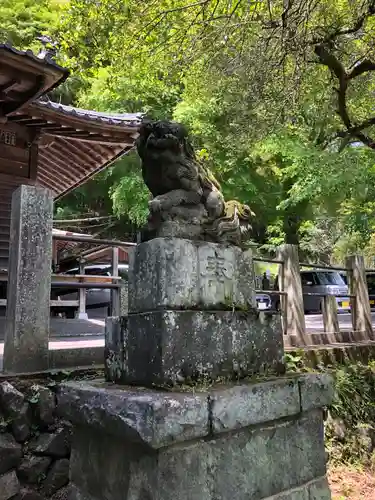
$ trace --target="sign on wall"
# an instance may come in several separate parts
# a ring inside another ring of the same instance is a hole
[[[0,129],[0,143],[3,144],[12,146],[16,146],[17,136],[15,132],[3,129]]]
[[[16,177],[30,178],[30,157],[29,132],[26,127],[24,127],[14,124],[0,125],[0,173]]]

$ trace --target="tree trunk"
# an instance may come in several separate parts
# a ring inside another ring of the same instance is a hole
[[[300,227],[301,222],[301,218],[298,216],[285,214],[283,222],[283,228],[285,236],[285,243],[288,244],[299,245],[299,236],[298,232]]]

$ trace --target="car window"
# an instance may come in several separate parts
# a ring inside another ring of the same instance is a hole
[[[375,294],[375,274],[369,274],[366,276],[368,288],[369,293],[374,294]]]
[[[97,267],[93,268],[85,268],[85,274],[89,275],[108,276],[110,275],[110,269],[108,268]]]
[[[346,284],[342,276],[339,272],[335,271],[324,271],[322,272],[316,272],[316,278],[319,284],[322,285],[334,285],[345,286]]]
[[[306,285],[309,283],[316,284],[315,276],[313,275],[316,273],[310,272],[303,272],[305,273],[301,273],[301,279],[302,285]]]

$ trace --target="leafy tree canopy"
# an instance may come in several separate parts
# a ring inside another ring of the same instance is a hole
[[[24,48],[33,46],[39,33],[48,33],[59,45],[58,60],[71,69],[74,76],[55,97],[65,102],[104,111],[141,111],[154,118],[172,118],[185,122],[190,128],[198,155],[214,172],[222,184],[226,197],[239,199],[251,205],[257,216],[254,222],[254,239],[269,250],[282,241],[299,242],[304,251],[313,255],[344,255],[346,250],[372,243],[375,224],[374,199],[375,112],[373,108],[375,0],[306,1],[302,0],[279,0],[263,2],[244,0],[144,0],[100,0],[41,0],[32,3],[25,0],[5,1],[1,5],[3,37]],[[134,152],[61,202],[58,215],[109,214],[119,221],[108,229],[123,232],[142,224],[147,213],[148,193],[140,177],[139,160]]]

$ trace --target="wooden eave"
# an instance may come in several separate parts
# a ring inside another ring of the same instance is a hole
[[[36,56],[30,51],[20,51],[7,44],[0,44],[0,115],[4,118],[26,104],[38,98],[62,83],[69,76],[69,70],[61,67],[49,58],[41,59]]]
[[[80,110],[55,103],[41,102],[36,101],[25,106],[8,117],[8,122],[24,126],[31,130],[38,146],[38,158],[35,181],[53,191],[57,199],[85,182],[91,177],[133,148],[135,140],[138,136],[138,132],[141,120],[138,114],[126,115],[112,115],[96,113],[88,110]]]

